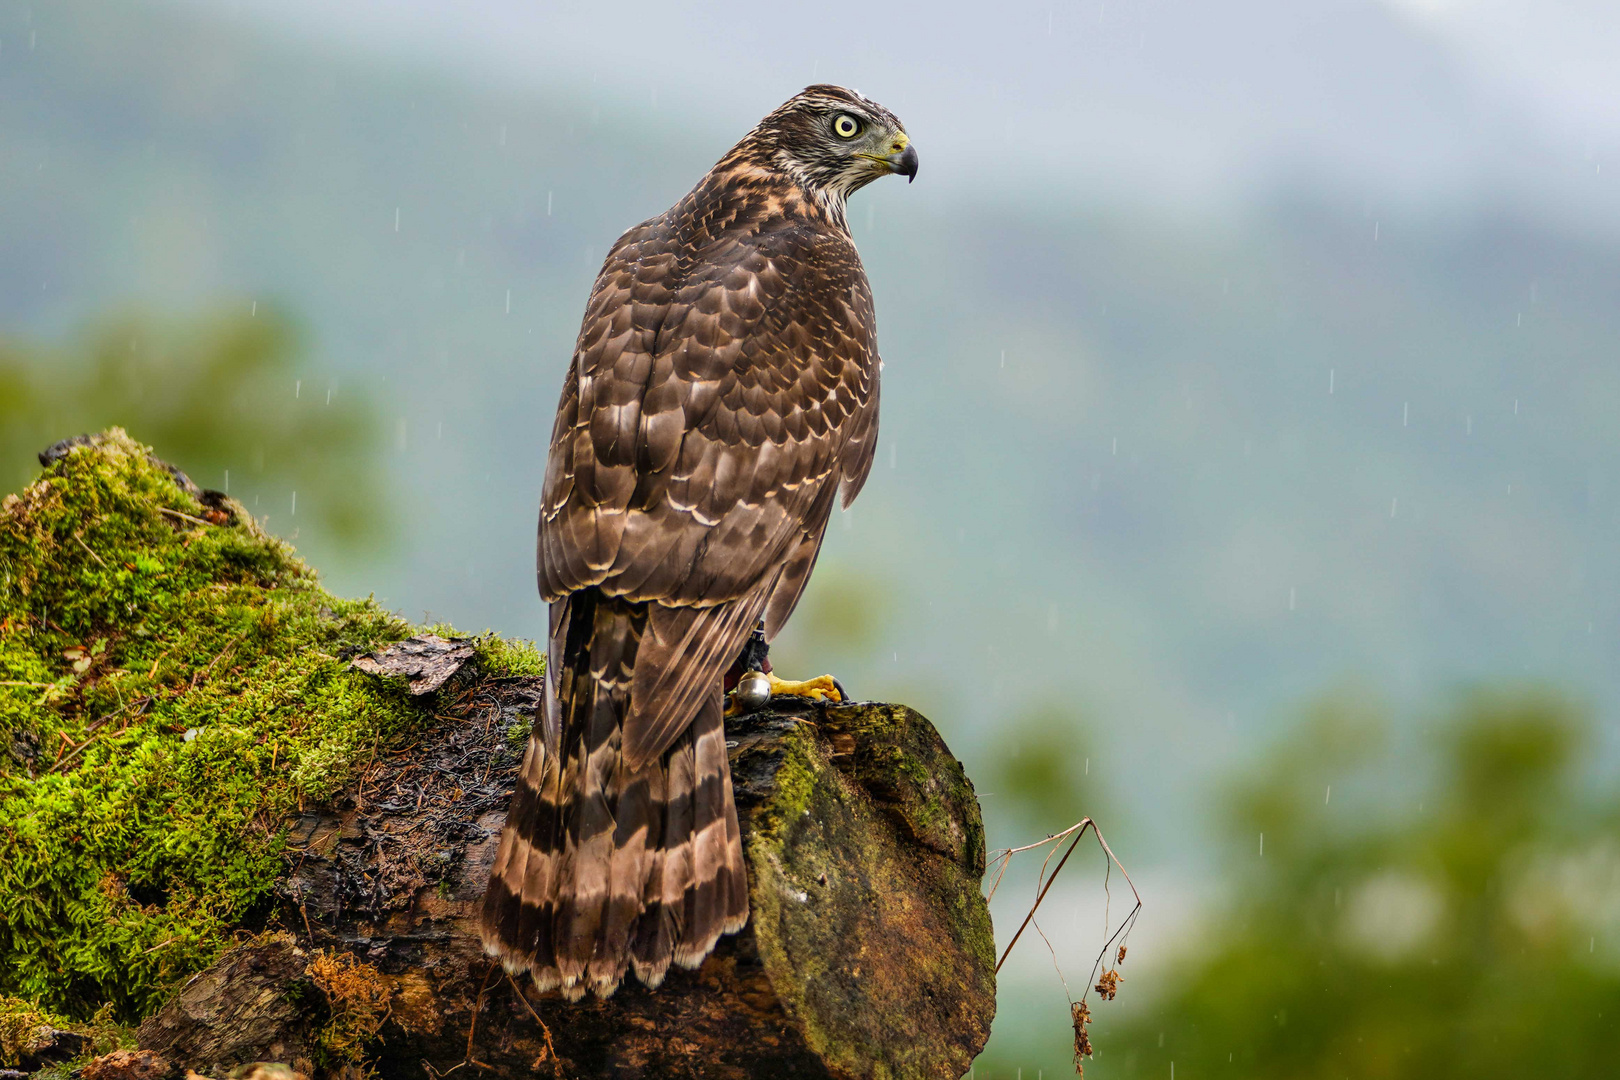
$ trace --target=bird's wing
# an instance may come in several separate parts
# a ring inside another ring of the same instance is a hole
[[[622,237],[608,258],[591,298],[553,433],[539,531],[538,573],[541,592],[550,601],[591,585],[631,600],[653,602],[651,637],[668,645],[639,655],[624,745],[631,760],[649,760],[676,736],[760,616],[785,565],[808,541],[819,542],[837,488],[857,489],[871,461],[878,379],[870,290],[848,237],[800,225],[694,244],[657,218]]]

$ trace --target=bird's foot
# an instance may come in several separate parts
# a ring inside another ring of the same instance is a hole
[[[817,701],[842,702],[848,700],[848,696],[837,679],[830,675],[823,675],[804,681],[784,680],[769,672],[750,671],[740,677],[727,703],[725,715],[731,717],[754,712],[762,708],[772,699],[778,697],[799,697]]]
[[[791,681],[779,679],[773,674],[767,674],[770,688],[769,697],[789,696],[804,697],[813,700],[839,702],[847,701],[847,696],[835,676],[824,674],[806,681]]]

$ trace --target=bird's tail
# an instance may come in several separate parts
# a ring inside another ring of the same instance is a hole
[[[513,972],[529,971],[542,991],[556,987],[575,1000],[589,988],[602,998],[613,994],[630,966],[648,987],[660,985],[671,963],[695,969],[723,934],[740,930],[748,915],[746,879],[724,736],[720,686],[703,698],[694,719],[659,758],[632,772],[624,766],[620,750],[637,649],[647,625],[647,605],[603,596],[592,588],[572,595],[551,632],[557,726],[555,740],[538,728],[531,734],[480,917],[485,949]]]

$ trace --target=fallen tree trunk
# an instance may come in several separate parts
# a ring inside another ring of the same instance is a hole
[[[0,505],[0,1068],[27,1074],[121,1041],[118,1025],[139,1021],[140,1053],[124,1049],[83,1066],[83,1080],[179,1077],[434,1077],[448,1075],[592,1077],[946,1077],[964,1074],[987,1038],[995,1000],[989,912],[978,890],[986,853],[973,786],[927,720],[901,705],[784,703],[726,724],[750,881],[751,921],[694,972],[674,971],[656,992],[628,982],[611,1000],[571,1004],[509,977],[482,954],[474,921],[541,686],[533,648],[488,637],[451,640],[418,632],[372,603],[332,597],[284,543],[264,534],[238,503],[197,486],[118,430],[53,446],[40,481]]]
[[[280,887],[283,920],[295,933],[229,953],[141,1027],[141,1044],[205,1073],[265,1058],[317,1061],[334,1025],[357,1024],[363,1037],[349,1046],[387,1077],[434,1077],[467,1063],[494,1076],[631,1077],[933,1077],[962,1075],[985,1043],[994,1009],[993,949],[988,913],[977,889],[985,855],[977,805],[966,777],[925,718],[901,706],[864,704],[772,710],[730,723],[732,766],[751,877],[752,919],[695,972],[675,971],[656,992],[628,982],[611,1000],[569,1003],[511,979],[481,953],[474,922],[518,762],[508,731],[526,721],[540,693],[537,679],[479,681],[462,690],[450,718],[417,746],[372,768],[342,807],[306,814],[293,828],[293,865]],[[318,988],[310,970],[323,949],[353,956],[355,977],[381,989],[370,1018],[346,1016],[343,986]]]

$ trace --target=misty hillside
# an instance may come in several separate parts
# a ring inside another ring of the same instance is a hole
[[[1620,248],[1476,200],[1450,217],[1343,195],[1355,185],[1268,187],[1206,214],[1125,211],[1078,190],[1060,201],[934,180],[925,136],[917,184],[884,183],[856,198],[851,216],[877,295],[887,378],[878,469],[856,509],[835,523],[816,583],[782,652],[782,666],[833,667],[859,694],[908,700],[930,711],[977,776],[1044,727],[1015,717],[1070,713],[1074,774],[1087,756],[1125,813],[1139,864],[1192,850],[1199,838],[1176,828],[1245,735],[1271,727],[1284,706],[1344,679],[1404,699],[1476,678],[1550,679],[1588,696],[1610,716],[1619,700],[1620,571],[1614,419],[1620,399],[1615,350]],[[532,584],[532,537],[544,442],[585,294],[606,247],[623,228],[668,206],[742,132],[672,110],[632,110],[577,80],[538,92],[475,87],[164,8],[84,2],[0,9],[0,331],[12,338],[59,339],[107,311],[182,312],[272,303],[304,322],[324,391],[371,400],[385,415],[399,535],[371,558],[339,558],[306,523],[298,542],[342,594],[370,592],[403,611],[535,637],[543,622]],[[285,492],[253,485],[247,461],[239,474],[276,531],[295,531]],[[993,845],[1015,824],[988,798]],[[30,466],[6,461],[8,491]],[[777,103],[753,94],[752,115]]]

